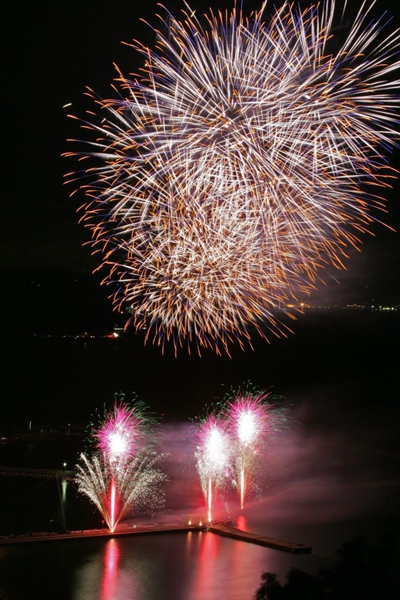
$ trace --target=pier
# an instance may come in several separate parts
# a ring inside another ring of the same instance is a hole
[[[172,533],[201,532],[208,532],[241,541],[260,545],[282,551],[294,553],[311,553],[311,547],[281,540],[249,532],[243,531],[231,526],[223,524],[206,524],[202,525],[182,524],[162,524],[140,525],[129,526],[121,525],[112,533],[107,529],[96,529],[60,532],[56,533],[43,532],[21,535],[0,536],[0,546],[12,544],[17,544],[66,540],[96,538],[105,538],[138,535]]]
[[[167,524],[163,525],[157,524],[152,525],[139,525],[131,526],[119,525],[113,533],[107,528],[98,529],[78,530],[62,532],[36,532],[31,534],[0,536],[0,546],[4,545],[13,544],[54,541],[80,539],[97,538],[108,538],[137,535],[187,532],[192,531],[202,531],[206,528],[200,526],[184,524]]]
[[[271,548],[296,554],[301,553],[311,553],[311,547],[300,544],[285,541],[245,531],[226,525],[216,525],[209,525],[208,530],[219,535]]]
[[[69,481],[73,481],[75,477],[76,473],[74,470],[69,470],[65,469],[61,470],[41,468],[25,468],[0,466],[0,476],[13,477],[35,478],[50,479],[65,479]]]

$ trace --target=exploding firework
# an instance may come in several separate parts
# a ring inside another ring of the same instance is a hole
[[[103,453],[111,463],[117,463],[122,464],[132,459],[137,451],[145,444],[149,444],[151,437],[151,426],[155,424],[155,420],[151,418],[148,412],[148,408],[143,402],[136,399],[131,403],[126,403],[123,394],[116,394],[113,408],[109,411],[105,411],[104,416],[100,418],[100,425],[92,425],[92,437],[98,450]]]
[[[260,466],[260,461],[265,459],[265,453],[269,440],[277,430],[281,430],[284,419],[282,409],[277,409],[272,401],[275,397],[269,392],[248,386],[243,389],[226,395],[225,417],[232,442],[234,461],[234,469],[236,473],[236,486],[239,492],[241,509],[243,508],[246,492],[254,483]]]
[[[382,19],[374,22],[370,15],[371,7],[364,2],[352,25],[341,27],[334,0],[328,0],[303,12],[287,1],[264,23],[265,4],[247,19],[237,10],[216,16],[211,11],[202,21],[190,10],[181,22],[166,12],[152,50],[135,41],[131,46],[144,57],[145,65],[140,74],[128,79],[120,73],[116,83],[120,96],[113,100],[99,98],[89,92],[97,106],[100,120],[83,123],[96,135],[86,151],[70,153],[91,159],[83,187],[87,196],[82,220],[91,231],[93,247],[101,250],[108,271],[105,283],[118,283],[112,299],[117,310],[130,310],[133,327],[147,330],[146,339],[162,345],[172,341],[176,350],[184,344],[229,351],[230,342],[250,343],[253,330],[268,339],[271,333],[285,336],[288,328],[277,319],[281,308],[316,286],[325,266],[343,267],[350,247],[358,248],[385,202],[375,190],[389,185],[392,173],[381,151],[390,149],[397,137],[398,80],[391,75],[399,68],[399,32],[387,33]],[[80,172],[69,179],[80,179]]]
[[[96,454],[90,457],[82,453],[78,464],[75,479],[78,485],[78,491],[87,496],[100,512],[111,532],[114,531],[119,521],[126,515],[128,511],[145,509],[158,510],[162,507],[163,497],[160,486],[166,479],[166,475],[155,465],[161,460],[162,456],[151,452],[141,450],[132,460],[121,467],[112,468],[107,460],[102,455]]]
[[[123,394],[116,394],[113,409],[105,412],[98,426],[91,425],[90,441],[94,447],[94,452],[90,457],[82,452],[77,469],[78,490],[92,501],[102,514],[109,528],[113,531],[120,520],[128,511],[146,506],[153,509],[161,503],[162,495],[158,488],[159,484],[167,479],[164,474],[154,466],[163,457],[155,452],[153,448],[156,439],[150,429],[156,422],[147,414],[147,406],[138,400],[130,404],[125,403]]]
[[[198,442],[195,453],[197,470],[200,478],[201,487],[206,501],[208,522],[212,522],[212,509],[216,494],[230,482],[229,474],[230,470],[230,441],[226,432],[225,423],[214,414],[209,414],[198,426],[197,436]]]

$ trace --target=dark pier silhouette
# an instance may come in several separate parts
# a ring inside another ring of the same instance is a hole
[[[231,538],[279,550],[296,554],[301,553],[311,553],[311,547],[300,544],[285,541],[278,539],[272,538],[262,535],[241,530],[231,526],[222,524],[217,524],[208,526],[208,530],[214,533]]]

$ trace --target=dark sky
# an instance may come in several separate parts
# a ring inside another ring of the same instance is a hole
[[[68,198],[70,189],[63,185],[63,174],[74,168],[74,164],[60,155],[69,149],[66,139],[77,135],[77,127],[67,116],[67,111],[83,117],[85,107],[84,94],[85,86],[91,87],[103,97],[112,94],[110,84],[115,74],[114,61],[126,74],[139,66],[134,51],[120,43],[135,38],[152,45],[152,32],[138,20],[144,18],[156,25],[155,13],[160,11],[155,0],[140,3],[132,0],[69,0],[65,2],[44,1],[36,3],[9,3],[2,9],[3,39],[5,46],[3,65],[2,122],[3,137],[2,152],[3,182],[2,189],[3,229],[0,241],[0,267],[49,267],[74,271],[89,271],[93,265],[89,248],[81,248],[88,235],[77,223],[76,209],[81,201]],[[336,299],[370,287],[385,288],[392,293],[397,286],[397,267],[400,256],[400,235],[377,226],[376,237],[367,237],[363,253],[353,253],[347,272],[332,273],[341,282],[340,286],[333,282],[327,287]],[[399,191],[400,185],[396,184],[394,190],[388,192],[389,208],[387,222],[392,228],[400,229]],[[165,4],[177,16],[184,2],[175,0]],[[194,8],[206,9],[210,3],[199,0],[191,3]],[[390,6],[382,0],[377,3],[380,13]],[[399,156],[398,152],[391,157],[393,166],[398,166]],[[244,7],[258,7],[260,3],[249,0]],[[231,5],[214,0],[213,6]],[[72,108],[64,109],[66,103],[72,103]]]

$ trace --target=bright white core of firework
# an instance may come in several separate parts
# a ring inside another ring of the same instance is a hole
[[[250,444],[254,439],[256,435],[257,431],[257,426],[256,419],[254,413],[249,411],[250,412],[243,412],[240,416],[238,422],[238,433],[239,441],[243,444]]]
[[[113,460],[124,455],[127,449],[127,441],[123,433],[118,431],[116,431],[109,434],[108,438],[109,450],[111,460]]]

